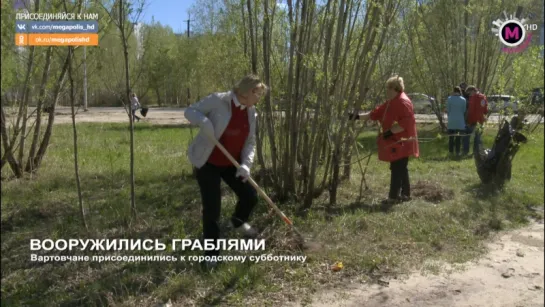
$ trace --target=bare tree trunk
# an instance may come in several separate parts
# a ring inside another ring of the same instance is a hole
[[[48,117],[48,124],[41,143],[33,163],[35,169],[39,167],[48,147],[52,133],[55,116],[55,110],[57,103],[58,97],[59,97],[66,73],[68,69],[70,57],[68,52],[57,82],[54,89],[53,95],[52,102],[50,106],[51,110]]]
[[[258,117],[256,121],[256,141],[257,143],[256,148],[258,164],[262,169],[266,169],[266,166],[264,161],[263,150],[262,143],[263,145],[263,134],[261,126],[261,121],[263,117],[263,115],[258,113]]]
[[[340,128],[336,129],[333,141],[332,173],[329,187],[330,197],[328,206],[330,207],[336,204],[338,187],[340,182],[340,166],[343,156],[343,141],[348,133],[348,127],[346,118],[343,116],[340,124]],[[371,73],[374,68],[371,62],[367,60],[376,40],[377,30],[373,29],[371,33],[367,37],[365,45],[360,59],[365,60],[365,65],[363,65],[363,73],[358,73],[357,75],[365,77],[359,79],[360,85],[360,95],[365,92],[365,85],[367,76]],[[354,96],[354,91],[351,91],[350,96],[348,99],[348,108],[352,107],[355,101]],[[348,110],[342,111],[338,105],[336,114],[347,114]],[[382,11],[378,11],[376,16],[379,20],[383,18],[384,14]],[[380,3],[373,3],[373,5],[377,5],[380,7],[384,7],[384,1],[380,1]],[[387,6],[386,12],[392,7],[391,0]],[[388,25],[384,22],[383,32],[387,30]],[[359,103],[356,103],[357,108],[361,101],[362,100],[358,99]]]
[[[282,162],[283,164],[283,187],[282,192],[284,197],[295,192],[295,184],[292,170],[290,170],[290,162],[289,162],[291,150],[293,134],[297,134],[294,130],[295,126],[294,121],[295,120],[296,104],[292,96],[293,92],[294,66],[294,56],[296,44],[297,30],[297,24],[294,20],[293,5],[292,0],[288,0],[288,16],[290,28],[290,37],[289,58],[287,87],[287,96],[288,106],[286,114],[286,130],[287,134],[285,138],[284,158]],[[297,0],[296,7],[298,4]]]
[[[475,73],[477,66],[478,47],[478,42],[475,42],[474,45],[473,60],[471,64],[472,70],[471,76],[471,80],[470,84],[472,85],[476,85],[475,82],[475,77],[476,73]],[[478,37],[479,33],[479,28],[481,27],[477,27],[477,32],[475,33],[474,34],[475,37]]]
[[[467,29],[469,25],[468,18],[468,10],[469,0],[465,0],[464,9],[464,61],[464,82],[468,82],[468,44],[467,33]]]
[[[25,80],[25,85],[23,91],[23,97],[21,105],[22,113],[21,112],[18,114],[22,114],[21,138],[19,144],[19,154],[17,163],[20,169],[19,173],[22,174],[23,169],[24,165],[24,156],[26,133],[28,116],[27,115],[30,97],[32,92],[30,88],[34,87],[30,85],[31,79],[31,75],[33,68],[34,61],[35,47],[31,46],[28,68],[27,73]],[[35,11],[39,13],[40,7],[40,0],[35,0]],[[20,129],[19,128],[18,124],[16,129]]]
[[[252,73],[257,74],[257,57],[256,44],[255,40],[256,38],[254,35],[254,28],[252,14],[252,10],[251,6],[252,0],[247,0],[247,4],[249,17],[249,24],[250,38],[252,57],[252,62],[251,60],[252,66]]]
[[[18,178],[22,177],[22,173],[14,156],[13,149],[13,141],[10,141],[7,133],[5,112],[4,108],[4,104],[0,105],[1,115],[1,123],[0,127],[1,129],[2,143],[4,150],[2,161],[7,161],[15,176]]]
[[[76,182],[78,194],[78,199],[80,211],[81,216],[84,227],[88,230],[88,226],[86,220],[86,215],[82,197],[80,177],[79,175],[78,152],[77,137],[77,133],[75,117],[76,117],[75,108],[74,79],[73,81],[72,70],[73,47],[69,46],[69,56],[70,56],[68,73],[70,85],[70,94],[71,108],[72,122],[73,134],[74,156],[74,162]]]
[[[37,106],[36,115],[36,120],[33,138],[25,170],[27,172],[31,172],[35,171],[34,164],[35,155],[40,135],[41,123],[43,100],[44,102],[47,82],[49,78],[50,66],[53,47],[48,47],[46,55],[46,60],[43,74],[40,89]]]
[[[334,132],[332,143],[332,164],[331,166],[333,174],[332,173],[329,182],[329,201],[327,209],[331,209],[332,206],[336,204],[337,194],[337,189],[339,182],[339,171],[338,166],[340,162],[340,149],[336,141],[340,136],[339,135],[341,129],[335,127],[332,129],[328,129],[327,133]],[[333,40],[333,33],[335,18],[332,18],[329,24],[326,36],[327,38],[326,40],[328,45],[332,44]],[[324,88],[325,91],[324,96],[328,97],[332,94],[334,94],[334,88],[329,88],[327,79]],[[334,109],[332,104],[329,109],[329,114],[334,114]],[[336,12],[336,5],[334,4],[332,16],[335,16]],[[332,79],[332,83],[335,77],[335,73],[333,70],[331,73]],[[339,97],[335,97],[336,101]]]
[[[309,173],[304,190],[304,199],[301,209],[306,210],[310,208],[316,191],[315,186],[318,163],[323,154],[325,159],[329,159],[330,154],[327,154],[327,144],[322,147],[327,136],[325,121],[322,117],[321,113],[323,108],[328,105],[328,98],[327,94],[328,88],[328,62],[331,45],[331,32],[325,33],[327,29],[328,19],[330,12],[331,0],[328,0],[322,22],[321,26],[320,41],[318,45],[318,53],[322,45],[322,39],[326,39],[324,54],[321,69],[324,75],[324,79],[318,83],[320,83],[317,90],[320,94],[321,98],[317,103],[314,112],[314,119],[310,128],[310,136],[308,142],[310,161],[308,168]],[[323,190],[325,187],[325,174],[324,179],[319,189]],[[326,165],[326,175],[328,167]]]
[[[38,150],[35,156],[32,151],[27,162],[27,167],[28,171],[34,171],[39,168],[48,147],[52,133],[55,116],[55,110],[58,98],[60,94],[66,73],[68,70],[71,59],[70,51],[68,52],[58,79],[53,91],[52,100],[49,106],[51,109],[48,118],[48,123]],[[38,116],[36,128],[38,131],[35,130],[35,139],[33,142],[31,149],[35,149],[34,141],[36,141],[36,145],[39,137],[39,129],[41,129],[41,110],[43,106],[43,101],[45,100],[46,84],[48,82],[42,82],[42,86],[40,90],[38,105]],[[48,76],[46,77],[45,71],[49,74],[50,60],[52,49],[48,49],[46,56],[46,67],[44,74],[43,80],[47,80]],[[76,12],[81,12],[83,3],[83,1],[79,0],[76,4]],[[68,11],[66,4],[66,2],[63,2],[65,11]],[[77,49],[79,47],[76,47],[71,49],[73,50]]]
[[[154,90],[156,94],[157,100],[158,105],[161,106],[162,106],[162,104],[159,88],[160,87],[156,86],[155,85]]]
[[[2,158],[0,160],[0,170],[2,169],[5,164],[6,160],[6,156],[5,152],[3,153],[2,154]]]
[[[305,134],[306,130],[304,127],[303,118],[305,111],[305,102],[302,96],[301,89],[302,84],[304,84],[306,80],[302,80],[303,60],[303,55],[307,53],[307,47],[305,43],[305,29],[307,17],[307,0],[302,0],[301,11],[301,18],[300,23],[296,21],[298,25],[298,43],[297,41],[298,51],[296,57],[294,93],[294,100],[292,118],[292,129],[289,165],[290,174],[295,174],[296,170],[296,162],[300,161],[299,166],[303,162],[299,159],[302,146],[302,141],[301,134]],[[297,190],[294,181],[293,183],[291,193],[297,195]]]
[[[477,74],[477,78],[475,86],[479,88],[481,87],[483,70],[483,64],[484,56],[483,52],[478,52],[477,53],[477,62],[473,64],[475,66]],[[483,51],[482,45],[483,46],[485,44],[481,40],[477,39],[476,41],[477,49],[479,51]],[[476,37],[480,39],[481,23],[481,18],[480,16],[477,25],[477,33]]]
[[[333,78],[331,86],[330,93],[333,93],[341,73],[338,70],[340,53],[342,45],[344,29],[345,22],[343,17],[346,17],[346,14],[344,14],[345,0],[340,0],[339,10],[338,14],[337,23],[337,29],[335,40],[335,45],[333,57],[332,70],[332,74]]]
[[[252,73],[257,75],[257,37],[258,27],[256,22],[254,30],[254,21],[252,17],[251,5],[251,1],[249,0],[247,2],[249,14],[249,19],[251,42],[252,46],[251,51],[251,59]],[[256,146],[257,156],[258,163],[264,171],[266,168],[263,153],[263,149],[261,145],[263,142],[263,136],[260,122],[264,115],[260,114],[257,122],[256,133],[256,139],[258,146]],[[254,15],[257,14],[257,6],[256,4]],[[267,12],[264,12],[264,18],[267,18]],[[244,13],[244,7],[242,7],[243,15]]]
[[[265,98],[265,114],[264,116],[271,152],[272,171],[274,175],[272,184],[276,192],[280,190],[276,174],[278,169],[277,163],[278,161],[278,151],[276,146],[275,135],[272,116],[273,112],[272,108],[270,91],[267,91]],[[269,25],[269,13],[268,15],[269,4],[269,0],[264,0],[264,15],[263,38],[264,79],[265,83],[269,85],[271,84],[270,73],[270,55],[271,45],[270,36],[272,25]]]
[[[84,105],[84,111],[87,112],[88,110],[88,97],[87,74],[87,58],[86,53],[87,55],[86,49],[87,49],[85,45],[83,48],[84,52],[83,61],[83,70],[84,78],[83,83],[84,89],[84,95],[83,99]]]
[[[17,137],[20,136],[19,147],[19,153],[16,160],[13,154],[8,155],[8,162],[11,160],[10,166],[12,167],[12,170],[17,178],[21,178],[23,175],[23,163],[25,142],[26,134],[28,102],[29,102],[31,92],[30,88],[32,69],[33,71],[35,52],[35,47],[31,46],[27,67],[27,70],[23,87],[21,94],[19,109],[16,124],[14,128],[14,134],[12,140],[8,143],[12,146],[14,145]],[[36,3],[37,12],[39,5],[39,0]],[[7,147],[10,151],[14,148],[11,147]],[[10,155],[14,158],[9,159]]]
[[[120,0],[119,7],[119,27],[121,32],[124,57],[125,71],[126,98],[129,105],[130,131],[130,171],[131,203],[131,215],[134,219],[136,217],[135,192],[134,162],[134,120],[132,114],[132,105],[130,97],[130,92],[131,90],[130,85],[128,45],[127,43],[128,37],[126,36],[126,32],[125,13],[123,7],[124,0]]]
[[[243,40],[244,54],[246,58],[248,56],[247,39],[247,30],[245,22],[245,17],[244,0],[241,0],[240,4],[241,8],[242,17],[243,29]]]
[[[309,99],[312,104],[310,109],[301,109],[307,111],[301,113],[302,119],[300,125],[303,130],[302,146],[297,150],[299,151],[301,172],[300,185],[297,193],[304,198],[308,195],[312,193],[313,186],[309,186],[310,167],[312,160],[316,160],[317,155],[312,152],[311,142],[314,136],[310,134],[311,130],[310,122],[320,116],[320,112],[318,108],[319,103],[313,99]],[[317,89],[317,83],[315,79],[316,72],[314,68],[304,67],[303,78],[301,89],[302,100],[304,106],[308,98],[312,97],[311,93],[315,93]],[[303,34],[304,36],[305,54],[315,51],[312,36],[314,27],[312,22],[306,22],[306,28]],[[310,0],[305,5],[306,16],[305,19],[309,21],[315,19],[316,4],[314,0]]]

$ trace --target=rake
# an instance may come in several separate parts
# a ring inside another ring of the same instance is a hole
[[[247,181],[253,186],[260,195],[264,198],[267,203],[275,212],[290,228],[296,236],[299,245],[302,249],[307,250],[312,250],[319,249],[320,245],[314,242],[308,242],[302,234],[293,224],[293,223],[274,203],[268,196],[251,177],[248,177]],[[209,135],[210,134],[205,133],[208,137],[223,153],[233,164],[237,169],[241,167],[240,165],[224,147],[219,142],[216,138]]]

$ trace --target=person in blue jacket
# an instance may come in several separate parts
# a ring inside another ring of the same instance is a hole
[[[447,126],[449,137],[449,152],[451,155],[455,152],[458,157],[460,155],[461,139],[461,135],[465,134],[465,128],[466,126],[465,119],[467,103],[466,99],[461,95],[463,95],[462,90],[459,86],[455,86],[454,90],[452,95],[448,97],[447,102],[447,108],[448,122]]]

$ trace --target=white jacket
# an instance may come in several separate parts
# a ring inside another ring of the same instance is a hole
[[[214,93],[206,97],[200,101],[189,106],[184,113],[186,119],[192,124],[200,126],[207,117],[213,125],[216,139],[220,139],[230,120],[231,116],[231,101],[235,95],[232,91],[220,93]],[[188,156],[191,163],[198,168],[202,167],[207,161],[215,146],[208,138],[201,129],[188,148]],[[257,112],[254,106],[248,108],[249,134],[245,142],[241,155],[241,165],[245,165],[250,169],[254,160],[256,141],[255,137]]]
[[[138,97],[131,97],[131,106],[132,110],[137,110],[140,106],[140,104],[137,98]]]

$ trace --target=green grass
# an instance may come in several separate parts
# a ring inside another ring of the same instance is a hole
[[[515,157],[512,180],[502,192],[489,191],[481,186],[472,159],[453,160],[447,158],[447,137],[421,143],[421,159],[412,159],[409,165],[413,194],[420,196],[387,212],[378,211],[376,203],[387,195],[389,180],[389,167],[372,156],[367,173],[369,188],[358,202],[361,173],[355,163],[351,179],[341,186],[337,206],[327,211],[327,195],[322,195],[305,217],[296,217],[294,204],[278,204],[301,230],[324,245],[324,249],[309,254],[306,263],[284,262],[228,263],[212,274],[204,274],[195,262],[147,262],[135,263],[113,262],[58,262],[38,263],[30,261],[29,239],[115,238],[158,239],[165,243],[174,238],[199,238],[201,234],[201,208],[199,191],[185,154],[190,134],[189,128],[138,124],[135,135],[135,164],[137,220],[129,226],[128,218],[130,199],[129,170],[129,134],[125,124],[79,124],[80,173],[85,205],[88,210],[89,234],[81,226],[74,175],[71,126],[57,125],[41,171],[31,179],[10,180],[2,183],[2,306],[149,306],[156,302],[172,301],[182,305],[278,306],[289,300],[308,301],[320,287],[340,283],[348,278],[371,281],[383,275],[398,274],[423,265],[431,271],[437,270],[434,260],[445,260],[451,263],[462,263],[480,255],[484,251],[482,242],[494,231],[523,225],[532,217],[539,217],[543,207],[543,130],[537,131]],[[285,225],[274,216],[270,217],[266,204],[261,200],[252,219],[268,239],[266,252],[275,255],[303,255],[290,247]],[[226,187],[221,215],[226,221],[233,210],[236,199]],[[365,132],[358,139],[366,148],[373,148],[375,132]],[[345,269],[333,273],[328,266],[342,260]],[[495,131],[487,131],[484,145],[492,144]],[[431,194],[445,198],[438,202],[425,200]],[[199,251],[181,252],[175,255],[198,255]],[[71,254],[89,254],[93,252],[72,251]],[[422,138],[437,136],[420,132]],[[227,251],[223,254],[240,254],[244,252]],[[136,254],[127,250],[124,255]],[[112,254],[107,251],[95,254]]]

